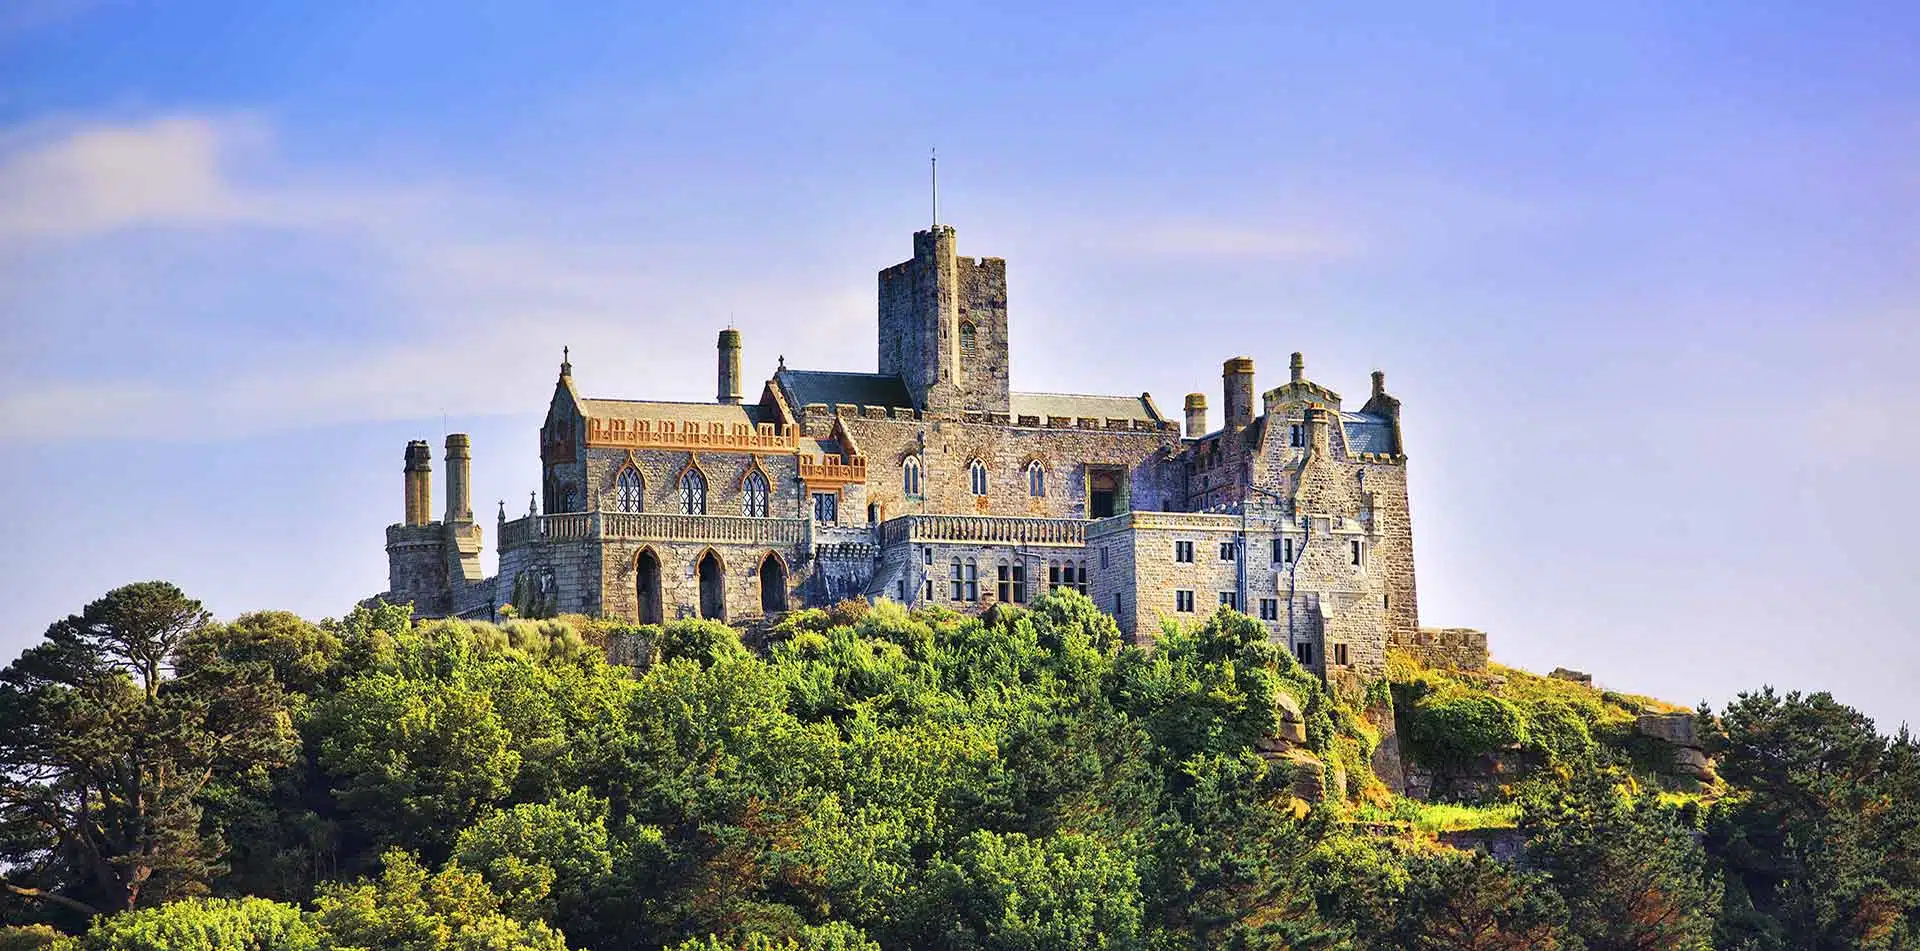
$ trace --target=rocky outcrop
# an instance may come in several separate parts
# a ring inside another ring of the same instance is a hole
[[[1552,678],[1580,684],[1589,687],[1593,686],[1593,679],[1590,674],[1562,667],[1556,667],[1548,676]]]
[[[1697,734],[1696,718],[1693,713],[1642,714],[1636,721],[1635,728],[1638,734],[1660,742],[1672,748],[1672,761],[1674,771],[1703,783],[1716,782],[1718,777],[1711,758],[1707,756]]]

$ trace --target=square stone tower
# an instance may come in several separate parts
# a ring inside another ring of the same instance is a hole
[[[1000,258],[969,258],[956,256],[956,232],[949,226],[937,225],[914,235],[914,258],[879,272],[878,367],[881,374],[896,374],[905,382],[918,410],[940,417],[1009,413],[1009,360],[1005,260]]]

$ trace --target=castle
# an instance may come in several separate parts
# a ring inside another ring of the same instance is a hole
[[[1087,595],[1135,641],[1150,640],[1166,620],[1193,621],[1226,604],[1257,618],[1303,663],[1324,675],[1379,676],[1388,645],[1418,647],[1433,637],[1420,632],[1399,402],[1375,371],[1369,397],[1357,411],[1344,409],[1340,394],[1308,378],[1301,354],[1293,353],[1288,381],[1258,395],[1253,360],[1236,356],[1222,365],[1222,426],[1210,429],[1205,395],[1187,394],[1182,422],[1166,418],[1151,397],[1011,392],[1006,261],[957,255],[955,230],[938,224],[913,236],[913,258],[878,272],[878,373],[823,372],[778,368],[751,402],[744,398],[739,331],[719,332],[716,400],[694,403],[583,397],[564,357],[539,440],[543,479],[539,503],[518,519],[497,515],[498,575],[484,578],[479,562],[483,532],[470,507],[470,441],[463,433],[446,437],[446,516],[431,521],[431,447],[412,441],[405,452],[405,520],[386,529],[391,602],[411,602],[418,616],[488,616],[510,603],[524,616],[574,612],[652,623],[691,616],[749,625],[794,609],[860,596],[978,611],[1066,586]]]

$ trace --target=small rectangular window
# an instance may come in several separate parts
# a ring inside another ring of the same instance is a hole
[[[1238,601],[1237,592],[1231,591],[1223,591],[1219,593],[1219,605],[1236,610],[1238,609]]]
[[[1285,564],[1284,551],[1284,540],[1279,538],[1272,539],[1272,549],[1271,562]]]
[[[1235,543],[1231,541],[1224,541],[1219,544],[1220,559],[1223,561],[1233,561],[1235,557]]]
[[[832,523],[837,521],[837,493],[814,493],[813,498],[814,519],[819,522]]]
[[[906,601],[906,597],[905,593],[906,587],[906,581],[902,579],[897,582],[897,592],[896,597],[903,605]]]
[[[1303,447],[1305,443],[1304,438],[1304,430],[1302,424],[1292,424],[1289,428],[1289,442],[1291,447]]]
[[[1011,569],[1009,565],[1002,563],[997,566],[996,591],[997,599],[1002,602],[1010,602],[1014,600],[1013,595]]]
[[[971,560],[966,563],[966,601],[975,602],[980,601],[978,581],[977,563]]]
[[[1283,541],[1283,553],[1282,564],[1292,564],[1297,560],[1298,554],[1295,539],[1286,537]]]
[[[923,549],[924,564],[931,566],[934,562],[934,556],[933,551],[930,547]]]
[[[1274,598],[1261,598],[1259,604],[1260,619],[1268,621],[1278,620],[1278,600]]]
[[[1099,560],[1101,569],[1106,569],[1110,567],[1109,549],[1105,548],[1099,549]]]
[[[1012,568],[1012,584],[1013,602],[1018,603],[1024,603],[1028,600],[1027,596],[1024,564],[1014,564]]]
[[[1309,666],[1313,665],[1313,645],[1309,642],[1302,642],[1295,645],[1294,649],[1296,658],[1302,665]]]
[[[931,602],[934,598],[935,582],[930,572],[924,580],[923,593],[923,600]]]
[[[951,560],[950,573],[950,601],[963,601],[965,594],[965,580],[962,562],[958,558]]]
[[[1189,563],[1194,561],[1194,556],[1193,543],[1190,541],[1175,541],[1175,558],[1177,562]]]
[[[1334,659],[1334,663],[1340,666],[1344,666],[1348,665],[1348,645],[1344,643],[1338,643],[1333,645]]]
[[[1358,539],[1350,539],[1350,556],[1352,565],[1357,567],[1363,565],[1363,543]]]
[[[1190,590],[1176,590],[1176,611],[1186,613],[1194,613],[1194,592]]]
[[[1117,618],[1121,614],[1122,604],[1122,595],[1117,592],[1112,595],[1112,615]]]

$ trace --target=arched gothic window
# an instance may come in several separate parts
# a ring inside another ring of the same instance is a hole
[[[922,470],[921,463],[917,456],[908,456],[903,463],[903,493],[910,497],[918,497],[922,495]]]
[[[748,473],[743,483],[743,511],[746,516],[755,517],[767,517],[770,511],[769,488],[767,481],[757,469]]]
[[[680,484],[681,499],[684,513],[706,515],[707,489],[707,480],[698,470],[690,469],[682,476]]]
[[[980,459],[976,459],[971,462],[969,469],[971,490],[975,496],[983,496],[987,494],[987,470],[985,464]]]
[[[638,513],[643,511],[643,483],[637,471],[630,467],[622,470],[616,481],[616,511],[623,513]]]
[[[1038,460],[1034,460],[1028,465],[1029,492],[1031,497],[1040,498],[1046,495],[1044,468]]]

